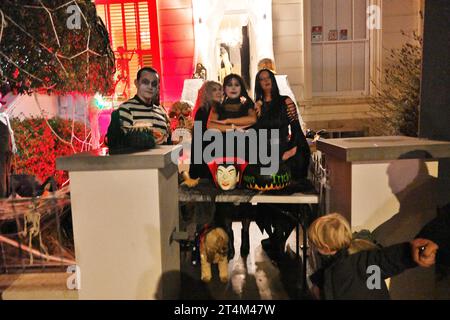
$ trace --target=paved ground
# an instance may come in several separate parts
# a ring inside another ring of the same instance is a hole
[[[255,223],[250,224],[250,255],[245,259],[239,256],[241,222],[234,222],[233,227],[235,238],[235,247],[236,255],[234,259],[229,262],[229,280],[228,284],[222,284],[219,280],[217,267],[213,266],[213,280],[207,284],[200,281],[200,266],[192,266],[190,250],[182,250],[181,255],[181,269],[182,275],[180,299],[252,299],[257,300],[310,299],[309,295],[303,293],[301,285],[301,260],[297,259],[294,252],[289,248],[295,248],[295,230],[288,240],[287,245],[287,254],[276,264],[272,263],[262,248],[260,242],[266,235],[261,233]],[[0,289],[1,299],[9,300],[24,299],[78,299],[77,291],[67,289],[66,283],[68,274],[60,272],[58,273],[33,273],[18,275],[0,275]],[[450,269],[439,266],[436,273],[436,288],[434,296],[429,299],[450,299]]]
[[[2,300],[78,300],[78,294],[76,290],[68,290],[66,284],[68,273],[57,272],[59,273],[32,273],[17,275],[0,275],[0,291]]]
[[[272,263],[261,247],[260,241],[267,236],[261,233],[255,223],[250,224],[250,253],[246,259],[240,257],[240,234],[241,226],[240,222],[234,222],[233,227],[235,238],[236,256],[229,263],[229,281],[226,285],[219,281],[217,266],[213,266],[213,279],[207,285],[200,280],[200,266],[194,266],[191,262],[191,250],[181,250],[181,272],[182,276],[180,298],[185,299],[241,299],[270,300],[308,298],[301,293],[301,264],[292,251],[288,249],[289,253],[276,265]],[[78,299],[77,291],[67,289],[68,274],[63,272],[53,273],[7,274],[0,275],[0,289],[1,299],[7,300],[26,299]],[[295,235],[288,240],[291,247],[295,247]]]
[[[184,278],[181,296],[191,299],[202,299],[206,298],[217,299],[251,299],[274,300],[310,298],[302,294],[301,271],[301,260],[297,259],[294,252],[289,249],[287,254],[276,265],[272,262],[261,247],[261,240],[268,236],[261,233],[256,224],[252,222],[250,226],[250,252],[247,258],[243,258],[239,255],[240,249],[240,236],[241,226],[240,222],[233,222],[233,228],[235,239],[235,256],[229,263],[229,283],[223,284],[219,281],[218,270],[213,264],[213,280],[207,284],[200,282],[200,266],[192,266],[191,254],[189,250],[182,252],[181,269]],[[290,247],[295,248],[295,233],[288,241]],[[191,292],[196,292],[195,296]]]

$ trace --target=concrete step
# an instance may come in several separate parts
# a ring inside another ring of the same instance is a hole
[[[78,294],[77,290],[71,290],[67,288],[67,280],[70,274],[61,272],[57,273],[37,273],[17,274],[13,275],[5,274],[0,275],[0,292],[2,300],[78,300]]]

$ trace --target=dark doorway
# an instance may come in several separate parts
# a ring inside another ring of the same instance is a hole
[[[249,90],[250,80],[250,46],[248,30],[248,26],[243,26],[242,29],[242,36],[241,57],[241,75],[245,82],[247,86],[247,90]]]

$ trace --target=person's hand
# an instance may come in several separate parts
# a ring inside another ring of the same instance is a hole
[[[200,178],[192,179],[193,178],[189,178],[184,181],[183,181],[181,185],[185,185],[189,187],[190,188],[192,188],[198,185]]]
[[[182,176],[184,180],[181,184],[181,185],[185,185],[189,187],[190,188],[192,188],[198,185],[200,178],[192,179],[189,174],[188,172],[184,171],[182,172]]]
[[[210,119],[209,122],[223,125],[227,124],[225,122],[225,120],[216,120]]]
[[[294,156],[297,151],[297,147],[295,147],[283,153],[282,160],[285,161],[292,157],[293,156]]]
[[[312,296],[317,300],[320,300],[320,290],[318,286],[314,285],[310,288]]]
[[[440,248],[437,244],[432,241],[427,239],[418,238],[411,241],[411,247],[413,260],[420,266],[425,267],[430,267],[435,264],[436,251]]]
[[[240,126],[234,126],[234,130],[244,132],[251,126],[249,125],[245,125]]]
[[[257,117],[260,117],[261,116],[262,102],[261,100],[258,100],[255,104],[254,106],[256,114],[257,114]]]

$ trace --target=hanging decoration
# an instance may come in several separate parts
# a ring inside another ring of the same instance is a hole
[[[43,118],[13,121],[12,127],[17,138],[19,151],[14,158],[14,169],[16,173],[21,172],[31,173],[44,180],[55,172],[55,158],[60,155],[66,155],[98,147],[99,141],[97,130],[90,135],[87,125],[59,119],[47,119],[39,100],[37,94],[82,95],[88,104],[88,97],[97,94],[109,95],[113,87],[113,78],[115,71],[115,62],[106,27],[97,15],[95,4],[91,1],[81,0],[3,0],[0,9],[0,90],[2,97],[11,92],[15,94],[32,94]],[[7,115],[11,114],[10,106],[4,106],[2,111]],[[98,105],[107,108],[103,100],[98,100]],[[58,183],[61,185],[63,173],[59,173]]]
[[[75,92],[85,94],[93,95],[98,92],[106,95],[112,87],[115,68],[114,63],[114,55],[111,49],[106,28],[96,13],[95,4],[90,1],[78,0],[3,0],[0,10],[0,68],[3,72],[0,81],[2,89],[6,88],[16,94],[40,92],[63,94]]]

